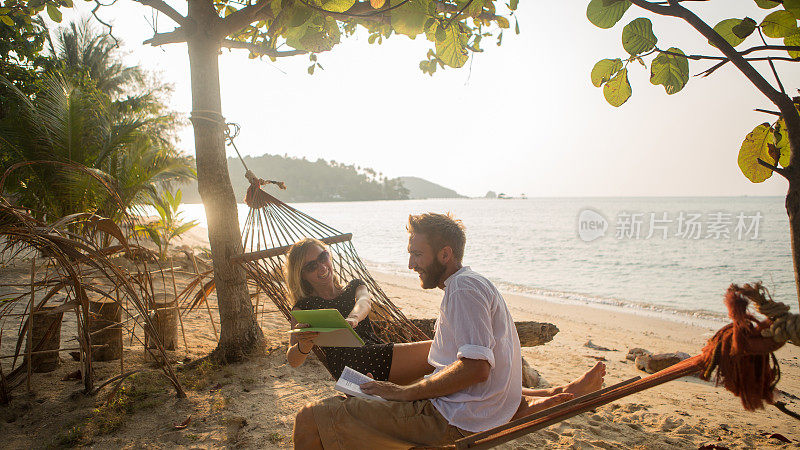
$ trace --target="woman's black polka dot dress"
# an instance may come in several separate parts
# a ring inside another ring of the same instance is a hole
[[[376,334],[368,317],[358,323],[355,330],[365,343],[364,347],[321,347],[325,354],[329,369],[337,379],[346,365],[364,374],[371,373],[374,379],[384,381],[388,379],[391,365],[393,350],[393,344],[383,342]],[[293,309],[309,310],[314,309],[337,309],[345,318],[349,315],[355,305],[355,293],[357,288],[365,284],[362,280],[356,279],[348,284],[339,296],[331,300],[327,300],[317,296],[306,297],[297,302]]]

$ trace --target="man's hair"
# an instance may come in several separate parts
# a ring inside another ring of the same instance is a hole
[[[452,249],[455,259],[460,263],[463,258],[466,240],[465,228],[461,220],[454,218],[451,213],[441,214],[431,212],[417,215],[410,215],[407,227],[408,232],[414,234],[424,234],[427,238],[430,245],[437,254],[443,247],[448,246]]]

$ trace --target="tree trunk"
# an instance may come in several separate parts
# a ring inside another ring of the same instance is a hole
[[[790,238],[798,304],[800,306],[800,115],[791,99],[787,99],[778,106],[782,113],[792,154],[789,165],[786,169],[785,175],[789,183],[785,204],[790,226]]]
[[[785,201],[785,205],[789,219],[790,231],[790,240],[792,252],[793,266],[796,284],[795,283],[797,297],[800,305],[800,180],[796,179],[789,179],[789,187]]]
[[[210,0],[188,0],[188,17],[194,24],[194,30],[187,37],[191,77],[192,105],[192,119],[195,141],[198,189],[205,208],[221,322],[219,343],[211,357],[221,361],[235,361],[264,348],[263,334],[255,319],[246,284],[245,271],[238,265],[230,262],[230,257],[243,252],[238,218],[237,205],[228,172],[223,131],[224,127],[221,105],[218,58],[221,39],[213,34],[218,17]]]

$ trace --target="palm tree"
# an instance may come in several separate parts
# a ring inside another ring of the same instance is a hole
[[[166,188],[171,180],[183,180],[195,176],[189,160],[179,155],[174,144],[175,129],[179,123],[175,114],[170,113],[160,95],[164,88],[143,89],[145,74],[140,68],[123,66],[118,52],[106,36],[98,35],[85,20],[56,31],[56,37],[48,42],[56,70],[40,77],[40,91],[31,98],[3,78],[0,82],[17,97],[15,111],[0,121],[0,151],[4,167],[28,161],[56,161],[62,164],[39,164],[26,166],[13,172],[5,188],[21,205],[31,209],[40,217],[58,217],[77,212],[92,211],[115,219],[125,210],[152,197],[160,185]],[[108,190],[99,186],[97,180],[79,171],[69,170],[69,164],[76,164],[92,169],[118,194],[119,199],[109,199]],[[145,93],[140,95],[125,96],[131,90]]]
[[[73,21],[67,26],[56,29],[53,36],[48,34],[47,39],[48,48],[51,56],[56,62],[60,71],[74,79],[83,82],[91,82],[98,90],[107,94],[114,100],[118,100],[120,96],[130,91],[131,87],[141,87],[145,79],[145,73],[137,66],[125,66],[120,58],[118,44],[112,42],[111,36],[98,33],[87,17],[78,21]]]

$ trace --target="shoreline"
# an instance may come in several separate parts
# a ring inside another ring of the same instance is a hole
[[[491,280],[501,293],[549,303],[568,305],[581,306],[614,312],[624,312],[632,315],[662,319],[666,321],[717,329],[728,322],[727,316],[721,313],[704,309],[690,310],[675,308],[669,308],[661,305],[602,297],[582,293],[554,291],[529,287],[519,284]],[[416,275],[397,266],[365,260],[364,263],[371,272],[413,280],[417,279]],[[723,298],[720,294],[720,304]]]

